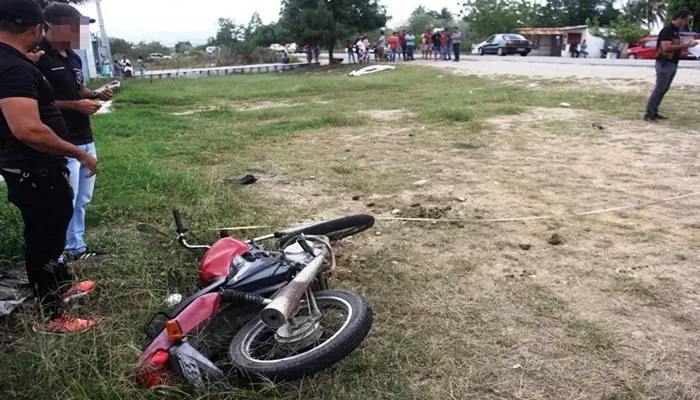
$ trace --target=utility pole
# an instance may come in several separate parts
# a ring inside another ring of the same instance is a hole
[[[110,71],[113,66],[112,63],[112,56],[110,44],[106,31],[103,16],[102,17],[101,2],[103,0],[95,0],[97,11],[98,22],[100,30],[100,36],[103,44],[106,48],[107,55],[107,60],[110,66]],[[114,72],[112,70],[112,75]]]

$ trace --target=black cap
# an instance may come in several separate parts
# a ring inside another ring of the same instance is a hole
[[[84,23],[94,23],[96,20],[84,16],[74,7],[66,3],[54,2],[44,8],[43,12],[48,23],[54,25],[66,25],[66,19],[72,22],[74,21]]]
[[[13,23],[19,26],[32,26],[41,24],[45,26],[46,22],[45,16],[36,0],[0,0],[0,21]]]

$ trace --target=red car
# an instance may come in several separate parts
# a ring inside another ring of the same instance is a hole
[[[626,54],[626,58],[631,59],[656,59],[657,55],[656,46],[657,48],[657,36],[648,36],[636,43],[631,44]],[[696,57],[689,53],[687,49],[683,49],[681,57],[684,59],[695,59]],[[683,34],[683,38],[686,39],[696,40],[700,39],[700,35],[693,33],[691,34]]]

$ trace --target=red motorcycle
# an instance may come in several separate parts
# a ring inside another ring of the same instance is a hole
[[[355,293],[330,289],[331,276],[335,265],[333,243],[369,229],[374,225],[374,217],[359,215],[285,230],[253,239],[245,240],[233,238],[224,230],[220,232],[221,239],[211,246],[190,244],[178,210],[173,210],[178,240],[183,247],[194,250],[206,250],[200,269],[201,290],[178,304],[167,313],[159,312],[146,323],[144,330],[150,339],[138,361],[138,375],[150,386],[160,385],[179,375],[195,385],[222,380],[233,374],[254,381],[264,379],[276,381],[297,379],[314,374],[345,358],[358,347],[370,331],[373,317],[372,310],[364,298]],[[276,239],[274,251],[265,250],[258,243]]]

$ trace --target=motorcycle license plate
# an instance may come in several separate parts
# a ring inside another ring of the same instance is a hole
[[[517,51],[525,51],[525,49],[523,48],[518,48]]]

